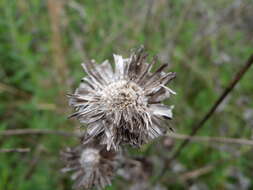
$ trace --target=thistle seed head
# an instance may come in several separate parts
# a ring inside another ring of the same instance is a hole
[[[97,145],[97,142],[93,141],[85,145],[81,145],[74,148],[69,148],[61,152],[61,157],[65,163],[65,168],[62,169],[62,172],[72,172],[72,178],[75,182],[73,188],[78,189],[89,189],[95,186],[100,190],[106,186],[111,184],[111,180],[114,175],[115,170],[117,166],[117,154],[112,151],[106,151],[105,148]]]
[[[70,105],[74,107],[76,112],[69,116],[78,118],[80,122],[87,125],[86,135],[88,138],[84,140],[84,143],[93,138],[99,138],[101,143],[107,145],[107,150],[114,149],[118,149],[121,144],[127,144],[139,146],[158,136],[163,135],[166,130],[165,121],[172,118],[172,106],[166,106],[161,102],[176,93],[166,86],[176,76],[173,72],[166,73],[167,64],[162,64],[157,70],[152,73],[151,70],[152,66],[157,63],[156,57],[149,65],[146,61],[147,55],[141,47],[128,58],[124,59],[119,55],[114,55],[115,68],[114,70],[109,62],[105,61],[100,65],[92,61],[82,65],[87,75],[82,81],[80,85],[76,90],[75,93],[70,95]]]

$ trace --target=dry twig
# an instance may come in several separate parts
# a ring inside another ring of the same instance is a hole
[[[253,63],[253,53],[246,62],[244,66],[237,72],[234,78],[220,96],[215,102],[213,105],[200,121],[195,125],[192,128],[192,132],[191,130],[190,136],[194,136],[204,125],[213,114],[216,110],[218,107],[232,90],[233,90],[237,83],[241,80],[244,75],[249,69]],[[155,181],[163,176],[166,172],[172,160],[179,156],[183,148],[190,142],[190,138],[186,138],[188,139],[185,139],[174,153],[171,158],[168,158],[165,162],[165,166],[162,171],[160,175],[158,175],[156,179],[153,181]]]
[[[31,97],[31,94],[28,93],[22,90],[15,87],[11,86],[8,84],[0,83],[0,92],[5,92],[21,97],[27,99]]]
[[[40,144],[38,144],[35,149],[35,151],[33,155],[33,159],[29,162],[29,166],[26,171],[24,175],[26,180],[29,180],[33,174],[36,169],[37,165],[38,167],[38,162],[39,162],[41,158],[41,154],[44,150],[43,146]]]
[[[191,136],[182,134],[172,133],[168,133],[167,136],[168,136],[175,139],[182,140],[186,140],[198,142],[209,142],[226,143],[230,144],[247,145],[253,146],[253,140],[243,139],[232,138],[224,137],[217,137],[197,136]],[[66,131],[59,130],[41,129],[14,129],[12,130],[8,130],[2,131],[0,132],[0,136],[7,136],[26,135],[50,135],[50,134],[63,136],[72,137],[76,137],[80,136],[78,134]]]
[[[0,153],[5,153],[14,152],[23,153],[30,152],[30,148],[15,148],[11,149],[0,149]]]
[[[202,167],[185,173],[180,176],[180,180],[185,181],[190,179],[194,179],[206,174],[212,171],[215,167],[215,165],[209,165]]]
[[[253,140],[243,139],[232,138],[224,137],[217,137],[199,136],[192,136],[180,134],[174,133],[170,133],[166,135],[168,136],[175,139],[187,140],[191,141],[200,142],[213,142],[222,143],[233,144],[244,145],[248,145],[253,146]]]
[[[211,117],[218,107],[227,96],[234,88],[235,86],[241,79],[248,70],[253,63],[253,53],[249,58],[246,63],[242,68],[236,75],[235,77],[221,95],[216,101],[210,109],[198,123],[193,127],[192,126],[192,131],[190,134],[190,136],[194,136],[198,131],[198,130],[202,128],[208,119]],[[176,151],[174,155],[173,155],[171,159],[173,159],[180,155],[181,152],[184,147],[189,143],[189,139],[185,139],[183,142]]]
[[[13,130],[8,130],[2,131],[0,132],[0,136],[7,136],[24,135],[32,135],[51,134],[65,136],[78,136],[78,135],[71,132],[55,130],[43,129],[15,129]]]

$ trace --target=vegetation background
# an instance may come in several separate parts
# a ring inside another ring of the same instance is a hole
[[[131,49],[144,44],[150,55],[158,55],[160,62],[169,62],[171,71],[177,72],[177,77],[170,86],[178,93],[166,103],[175,105],[174,118],[171,125],[177,133],[188,135],[191,131],[191,125],[197,122],[203,116],[253,51],[253,0],[152,0],[127,1],[113,0],[0,0],[0,150],[18,148],[31,148],[30,152],[25,153],[9,152],[0,152],[0,190],[70,190],[72,183],[67,175],[58,172],[63,166],[59,158],[59,151],[66,146],[77,145],[77,139],[55,134],[46,134],[4,135],[5,130],[18,129],[45,129],[72,132],[80,127],[78,122],[66,119],[71,112],[65,94],[73,91],[84,75],[80,63],[94,58],[98,63],[106,59],[112,60],[112,53],[129,55]],[[181,155],[175,159],[165,176],[157,181],[166,189],[184,189],[199,190],[212,189],[219,190],[232,189],[248,190],[253,189],[253,157],[252,146],[220,143],[209,140],[205,142],[195,141],[186,146]],[[199,132],[197,136],[221,136],[233,138],[253,139],[253,72],[252,67],[250,70],[226,99],[212,117]],[[131,154],[152,159],[155,169],[150,177],[154,177],[163,166],[163,162],[182,141],[176,138],[163,138],[143,147],[140,151],[130,149]],[[113,185],[107,190],[130,189],[131,184],[118,177],[113,181]]]

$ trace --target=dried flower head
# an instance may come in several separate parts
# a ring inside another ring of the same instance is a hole
[[[88,144],[78,146],[74,148],[68,148],[61,153],[62,158],[66,165],[62,170],[64,172],[73,171],[72,178],[75,182],[73,187],[76,189],[89,189],[93,187],[91,186],[96,186],[99,190],[106,186],[111,184],[111,179],[114,174],[114,170],[116,169],[117,161],[117,157],[115,152],[111,151],[106,151],[106,149],[101,147],[97,147],[97,142],[93,142]]]
[[[118,149],[119,145],[123,143],[139,146],[147,142],[152,139],[161,135],[165,132],[164,121],[172,118],[172,108],[160,103],[172,94],[176,94],[171,89],[165,86],[176,76],[173,72],[165,73],[164,71],[168,65],[163,63],[153,74],[151,71],[152,66],[158,62],[155,57],[150,65],[146,61],[147,54],[141,48],[126,59],[119,55],[114,55],[115,67],[114,71],[111,65],[107,60],[99,65],[92,61],[86,64],[81,64],[87,74],[83,79],[79,87],[74,94],[70,95],[70,105],[74,107],[76,112],[69,117],[77,117],[81,123],[87,124],[87,134],[90,138],[99,137],[102,143],[107,145],[107,150],[112,149]]]

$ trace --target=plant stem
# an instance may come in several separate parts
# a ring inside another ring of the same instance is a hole
[[[204,125],[213,114],[216,110],[218,107],[232,90],[233,90],[237,83],[241,80],[244,75],[249,69],[253,63],[253,53],[248,59],[244,65],[237,73],[234,78],[229,84],[227,88],[225,88],[223,92],[215,102],[213,105],[200,121],[195,125],[193,125],[192,130],[189,136],[191,137],[195,135]],[[181,153],[183,149],[190,141],[190,138],[186,138],[180,145],[176,150],[172,156],[165,161],[165,165],[160,175],[158,175],[157,179],[158,179],[164,176],[172,160],[173,160],[178,157]]]

